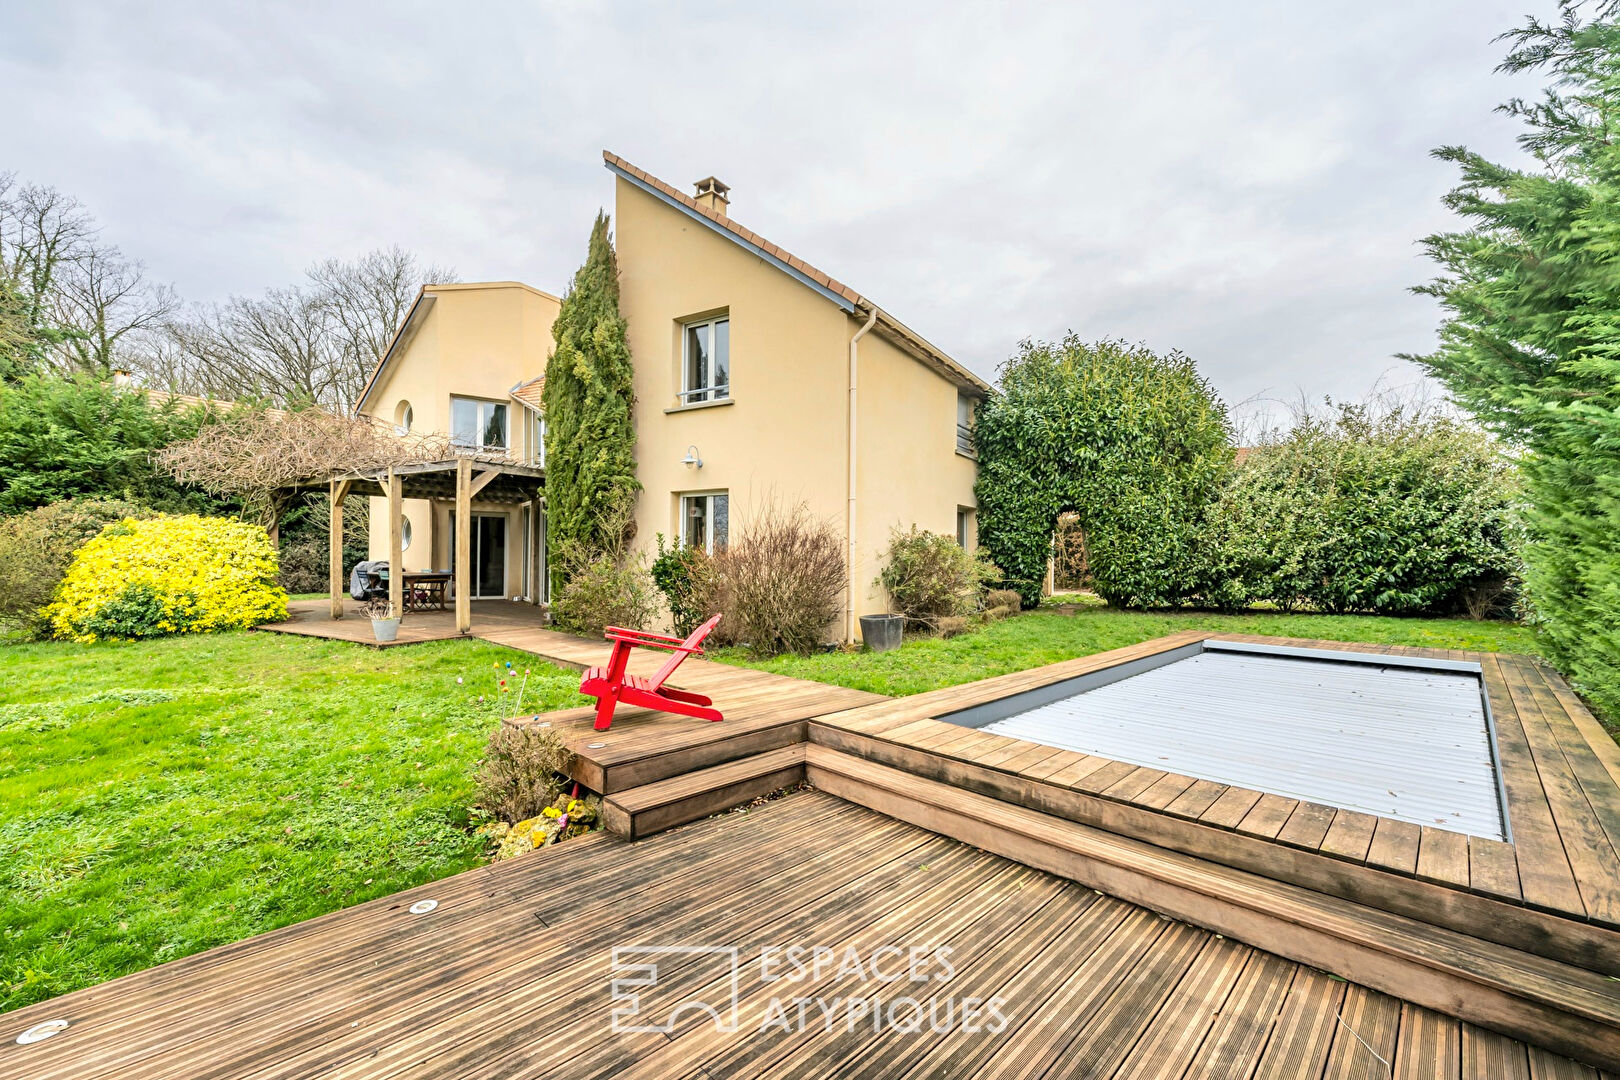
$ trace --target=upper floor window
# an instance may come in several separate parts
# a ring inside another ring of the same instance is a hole
[[[975,452],[973,428],[974,398],[960,391],[957,396],[956,435],[956,449],[959,453],[971,455]]]
[[[727,546],[729,521],[729,497],[726,492],[705,494],[683,495],[680,500],[680,533],[682,544],[700,548],[710,555]]]
[[[546,423],[542,414],[525,409],[528,418],[530,457],[531,462],[543,468],[545,464],[545,445]]]
[[[395,412],[395,429],[397,435],[404,436],[410,432],[413,424],[413,409],[409,402],[403,400],[397,404]]]
[[[729,398],[729,316],[719,316],[708,320],[685,324],[683,331],[682,385],[679,397],[683,405]]]
[[[451,397],[452,441],[456,447],[479,450],[504,450],[509,446],[507,405],[503,403],[463,397]]]

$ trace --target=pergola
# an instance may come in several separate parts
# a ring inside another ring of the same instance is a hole
[[[404,498],[454,499],[455,541],[453,573],[457,629],[466,634],[471,626],[471,501],[512,503],[539,502],[544,488],[544,470],[537,466],[518,464],[499,458],[468,455],[432,461],[337,472],[324,480],[314,480],[299,486],[302,491],[327,487],[331,510],[330,559],[331,618],[343,618],[343,500],[354,493],[388,498],[389,544],[389,599],[395,613],[403,612],[404,586],[402,518]]]

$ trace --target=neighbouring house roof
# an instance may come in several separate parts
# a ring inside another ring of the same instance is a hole
[[[702,205],[692,197],[608,151],[603,151],[605,165],[616,175],[766,261],[851,314],[866,318],[876,313],[875,331],[961,388],[985,395],[992,389],[987,382],[855,290],[715,210]]]
[[[543,374],[517,384],[510,389],[509,395],[515,400],[536,413],[543,413],[543,394],[545,378]]]
[[[379,385],[384,374],[403,352],[430,312],[437,295],[451,292],[496,289],[520,289],[560,304],[558,297],[518,281],[491,281],[489,282],[426,284],[420,288],[416,299],[372,373],[355,406],[355,414],[363,412],[374,389]]]
[[[127,382],[114,382],[121,389],[137,390],[142,393],[153,407],[160,408],[170,404],[180,408],[207,408],[225,411],[254,407],[254,403],[221,399],[144,387]],[[284,417],[288,415],[285,409],[267,408],[266,414],[275,417]]]

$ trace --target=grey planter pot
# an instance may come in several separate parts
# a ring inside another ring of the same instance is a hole
[[[893,614],[860,616],[859,620],[863,641],[874,652],[886,652],[898,647],[901,643],[905,621],[904,616]]]
[[[371,619],[375,640],[385,643],[396,641],[400,621],[398,617],[390,619]]]

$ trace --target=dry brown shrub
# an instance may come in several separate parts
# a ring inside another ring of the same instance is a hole
[[[570,753],[560,736],[552,730],[502,722],[491,735],[476,774],[477,805],[500,820],[513,824],[534,817],[559,796],[563,788],[562,771],[568,763]]]
[[[986,593],[984,601],[987,614],[994,618],[1003,618],[1019,613],[1022,606],[1020,594],[1016,590],[1006,589],[992,589]]]
[[[726,640],[744,643],[763,655],[812,652],[827,639],[829,629],[841,615],[847,578],[842,543],[833,528],[802,503],[786,507],[768,498],[724,549],[715,554],[710,595],[703,600],[706,609],[722,611]]]

